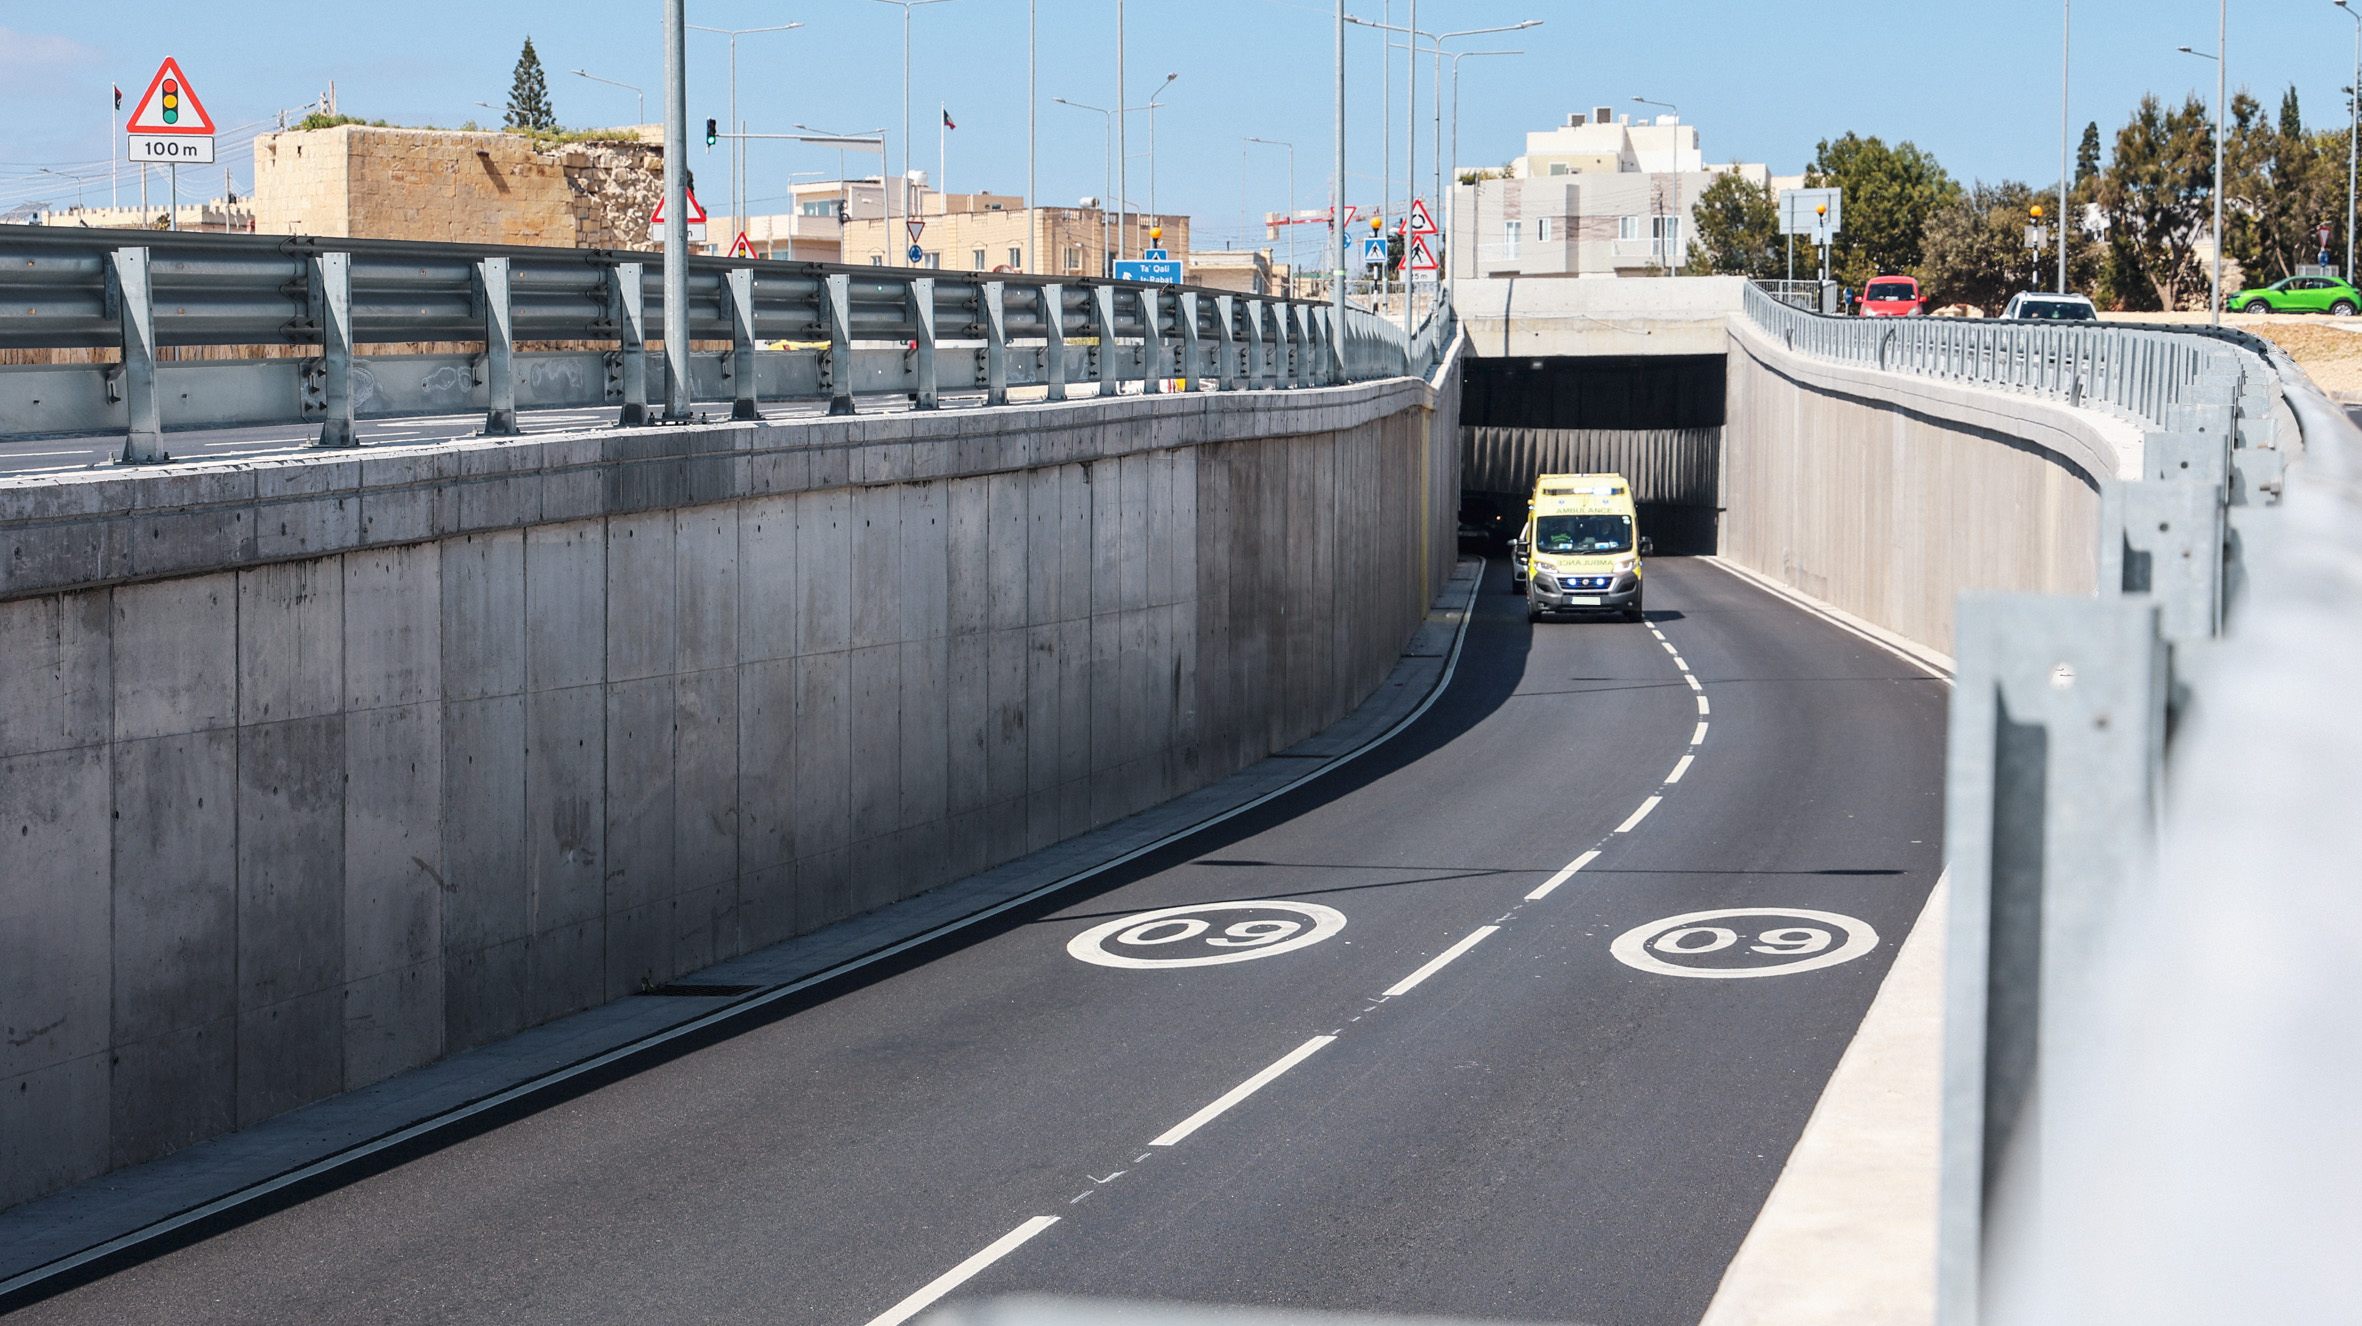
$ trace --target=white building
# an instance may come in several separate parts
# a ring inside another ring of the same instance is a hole
[[[1639,125],[1600,106],[1587,115],[1571,114],[1564,125],[1527,135],[1526,152],[1511,163],[1507,176],[1453,186],[1445,259],[1452,277],[1481,278],[1535,276],[1614,277],[1662,273],[1671,257],[1684,257],[1691,210],[1715,177],[1734,171],[1758,185],[1771,180],[1766,165],[1705,165],[1696,128],[1667,115]]]

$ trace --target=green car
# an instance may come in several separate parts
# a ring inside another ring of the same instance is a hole
[[[2336,316],[2353,316],[2362,306],[2362,292],[2344,280],[2331,277],[2302,276],[2287,278],[2263,288],[2238,291],[2225,300],[2227,311],[2261,313],[2326,312]]]

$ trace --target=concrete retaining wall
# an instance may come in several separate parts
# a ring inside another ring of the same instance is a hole
[[[0,484],[0,1206],[13,1204],[930,888],[1193,789],[1323,728],[1377,688],[1448,573],[1458,456],[1456,368],[1420,382],[481,443]]]
[[[2142,436],[2132,424],[2105,415],[2004,392],[1818,361],[1790,352],[1740,317],[1730,321],[1720,550],[1723,557],[1950,656],[1954,599],[1969,589],[2090,594],[2096,582],[2100,479],[2140,477]]]

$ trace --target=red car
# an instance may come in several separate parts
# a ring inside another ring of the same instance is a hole
[[[1880,276],[1872,279],[1865,287],[1860,304],[1861,316],[1922,316],[1928,312],[1926,299],[1915,279],[1903,276]]]

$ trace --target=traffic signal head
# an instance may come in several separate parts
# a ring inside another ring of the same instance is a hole
[[[718,142],[717,118],[708,118],[705,123],[705,143],[709,150]]]

